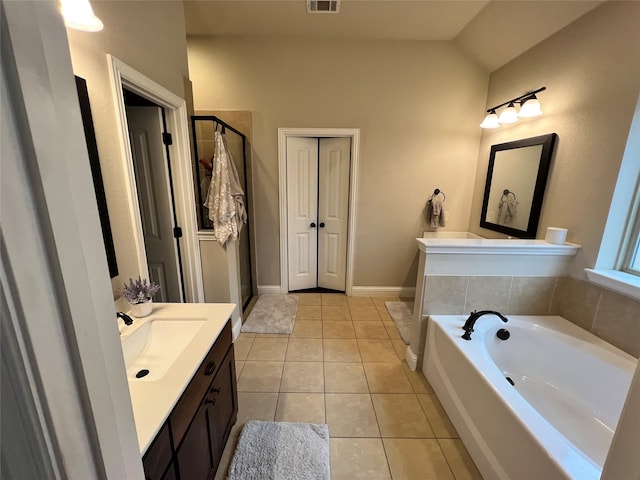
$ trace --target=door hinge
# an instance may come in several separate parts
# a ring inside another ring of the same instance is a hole
[[[169,133],[165,133],[162,133],[162,138],[164,145],[168,145],[166,146],[172,145],[172,135]]]
[[[181,227],[175,227],[173,230],[174,238],[182,238],[182,231]]]

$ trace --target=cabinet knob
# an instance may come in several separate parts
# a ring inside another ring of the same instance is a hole
[[[216,366],[215,362],[210,362],[206,367],[205,371],[205,375],[210,375],[216,370]]]
[[[214,387],[216,388],[212,388],[210,393],[214,393],[219,394],[221,390],[221,388],[219,387]]]
[[[206,399],[204,403],[207,404],[215,405],[216,401],[215,397],[213,400]]]

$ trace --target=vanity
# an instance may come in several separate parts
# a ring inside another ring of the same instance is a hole
[[[232,428],[236,421],[238,411],[234,352],[232,339],[231,318],[236,306],[232,304],[161,304],[154,304],[154,312],[146,318],[134,319],[134,324],[121,330],[121,338],[139,446],[146,479],[161,480],[183,479],[194,480],[213,478]]]

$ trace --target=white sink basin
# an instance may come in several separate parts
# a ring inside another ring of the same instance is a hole
[[[184,351],[191,341],[205,324],[206,319],[169,319],[157,318],[146,321],[128,335],[122,337],[122,344],[128,380],[137,382],[160,380],[167,372]]]

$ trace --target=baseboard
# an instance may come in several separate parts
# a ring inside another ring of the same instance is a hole
[[[407,346],[406,354],[405,358],[409,367],[412,371],[416,371],[417,369],[417,354],[414,353],[410,345],[408,348]]]
[[[415,287],[399,287],[377,286],[353,286],[351,290],[352,296],[368,296],[372,297],[381,296],[409,297],[411,298],[415,296]]]
[[[237,340],[237,339],[241,332],[242,324],[242,317],[240,316],[235,316],[235,318],[232,318],[232,333],[233,341]]]
[[[281,286],[279,285],[258,285],[258,295],[273,294],[280,294],[281,292]]]

